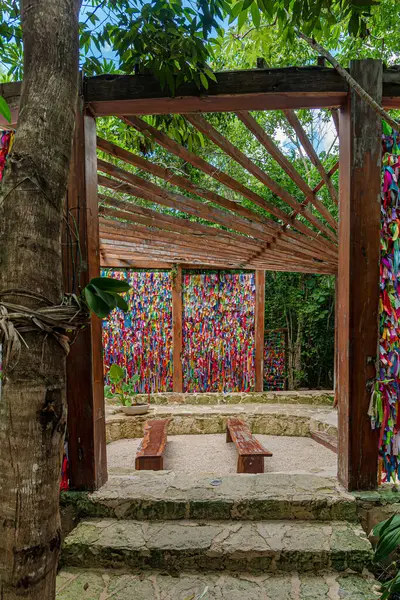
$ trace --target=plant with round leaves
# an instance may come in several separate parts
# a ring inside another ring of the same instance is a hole
[[[89,310],[101,318],[106,318],[113,309],[118,308],[126,312],[129,310],[128,304],[121,294],[129,291],[130,287],[127,282],[112,278],[102,277],[92,278],[83,291],[83,296]]]

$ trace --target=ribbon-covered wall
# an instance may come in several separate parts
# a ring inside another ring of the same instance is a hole
[[[384,472],[384,478],[388,481],[400,473],[399,449],[400,443],[400,413],[399,409],[400,391],[400,240],[400,194],[399,185],[400,163],[400,135],[392,133],[391,128],[384,123],[382,145],[382,182],[381,205],[381,251],[380,274],[380,300],[379,304],[380,326],[379,363],[377,377],[372,394],[369,412],[373,428],[379,429],[380,472]]]
[[[4,131],[0,130],[0,182],[2,179],[6,161],[8,155],[11,150],[14,138],[14,131]]]
[[[276,330],[270,330],[265,332],[264,349],[264,390],[284,390],[286,381],[286,331],[281,329]]]
[[[254,359],[255,351],[254,329],[255,323],[255,274],[221,274],[185,274],[183,278],[183,374],[184,392],[212,392],[249,391],[254,389],[255,379]]]
[[[129,312],[125,313],[118,309],[114,310],[109,318],[103,321],[103,338],[104,360],[106,382],[109,368],[113,363],[126,368],[128,380],[137,373],[141,378],[134,384],[134,391],[143,393],[168,391],[172,391],[172,299],[171,278],[169,272],[140,272],[129,270],[104,270],[101,275],[121,279],[126,279],[131,287],[128,300]]]

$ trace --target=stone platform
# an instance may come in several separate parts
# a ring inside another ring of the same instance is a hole
[[[223,573],[184,573],[172,576],[165,572],[156,571],[128,572],[97,570],[89,571],[81,569],[67,568],[58,575],[56,600],[201,600],[266,600],[377,600],[376,583],[368,576],[330,572],[317,575],[306,573],[273,574],[251,575],[242,573],[235,575]]]
[[[176,404],[199,405],[238,404],[246,403],[271,403],[321,405],[332,406],[334,399],[334,391],[330,390],[305,390],[303,391],[275,391],[253,392],[235,392],[221,393],[217,392],[195,393],[178,393],[174,392],[154,393],[150,394],[150,403],[157,405]],[[148,402],[149,398],[148,394],[137,394],[136,399],[140,402]]]
[[[168,471],[139,471],[132,477],[112,477],[101,489],[94,493],[72,492],[62,493],[62,512],[70,511],[77,521],[82,518],[99,517],[142,520],[214,519],[223,520],[302,520],[337,521],[342,520],[353,522],[357,520],[357,507],[355,497],[345,492],[334,478],[329,478],[313,475],[260,474],[213,476],[191,475]]]
[[[242,404],[196,405],[154,405],[147,415],[131,417],[119,412],[117,407],[109,404],[106,409],[106,428],[107,442],[111,442],[116,440],[142,437],[145,422],[150,418],[155,419],[171,418],[168,430],[168,435],[225,433],[226,427],[226,422],[229,417],[239,417],[249,424],[252,432],[256,434],[309,437],[312,431],[324,431],[337,437],[337,411],[329,407],[299,404],[257,404],[246,403]]]

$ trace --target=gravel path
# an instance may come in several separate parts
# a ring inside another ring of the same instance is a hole
[[[164,468],[178,472],[193,473],[212,473],[223,474],[236,472],[237,453],[233,444],[227,444],[225,440],[225,434],[190,435],[168,436],[167,449],[164,458]],[[265,472],[306,473],[312,473],[327,476],[336,476],[337,468],[337,455],[309,438],[257,435],[257,439],[268,449],[274,453],[273,457],[265,459]],[[128,474],[135,469],[135,455],[140,439],[123,439],[107,445],[109,475]]]

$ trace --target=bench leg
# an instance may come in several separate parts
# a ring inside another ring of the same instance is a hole
[[[157,457],[143,457],[137,457],[135,461],[135,468],[137,471],[146,470],[155,470],[153,471],[163,470],[163,456]]]
[[[228,427],[226,427],[226,441],[227,443],[231,443],[232,442],[232,438]]]
[[[237,473],[250,473],[255,474],[260,473],[264,473],[264,456],[239,456],[237,466]]]

